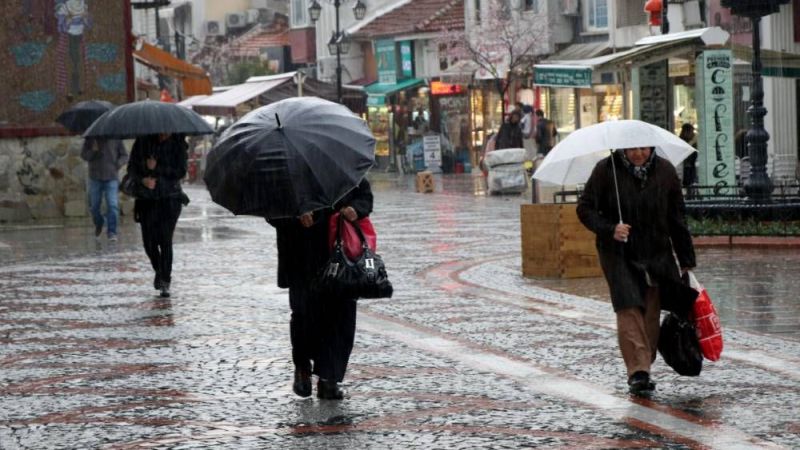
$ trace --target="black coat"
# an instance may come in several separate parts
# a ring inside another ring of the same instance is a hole
[[[606,158],[598,163],[588,181],[578,204],[577,213],[582,223],[596,234],[596,244],[602,269],[608,283],[615,312],[626,307],[644,306],[644,295],[647,287],[645,272],[659,285],[662,308],[684,315],[696,297],[696,292],[681,282],[678,264],[683,268],[695,267],[695,255],[691,236],[685,221],[684,203],[680,183],[675,168],[666,160],[655,156],[646,182],[643,184],[624,167],[620,156],[615,152],[616,170],[618,181],[623,222],[631,226],[627,243],[618,242],[613,238],[615,227],[619,223],[611,160]],[[678,260],[676,264],[674,252]]]
[[[183,136],[173,135],[163,142],[158,142],[155,136],[150,136],[137,138],[133,145],[127,167],[127,172],[134,181],[134,192],[137,199],[146,200],[155,200],[180,197],[182,193],[181,180],[186,176],[188,163],[188,146]],[[141,182],[146,177],[153,177],[157,180],[155,189],[151,190],[146,188]],[[146,160],[153,155],[158,162],[154,170],[147,169]]]
[[[523,148],[523,140],[522,129],[519,123],[504,122],[501,126],[496,139],[496,145],[495,147],[497,150],[511,148]]]
[[[344,207],[349,206],[353,207],[357,213],[359,218],[367,217],[372,211],[373,205],[373,197],[369,183],[365,178],[361,183],[330,210],[320,210],[314,212],[314,224],[308,228],[303,227],[297,218],[269,220],[269,223],[276,228],[277,234],[278,264],[278,287],[287,288],[310,283],[316,274],[326,263],[330,255],[328,244],[328,221],[330,216]]]

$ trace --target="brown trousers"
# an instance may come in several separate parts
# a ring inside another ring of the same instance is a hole
[[[649,287],[645,296],[645,308],[633,307],[620,310],[616,313],[617,319],[618,342],[629,377],[638,370],[650,373],[650,365],[655,361],[660,327],[660,299],[657,287]]]

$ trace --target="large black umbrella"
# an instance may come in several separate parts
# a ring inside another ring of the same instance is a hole
[[[107,101],[99,100],[89,100],[76,103],[60,114],[56,121],[64,126],[71,131],[76,132],[83,133],[101,116],[108,111],[114,108],[113,104]]]
[[[205,120],[192,110],[172,103],[160,102],[147,100],[119,106],[101,116],[84,134],[84,138],[102,138],[125,139],[147,135],[162,134],[176,134],[193,135],[212,134],[213,130]]]
[[[254,110],[232,125],[222,136],[208,155],[204,180],[213,200],[236,214],[256,215],[272,219],[298,216],[305,212],[332,207],[337,201],[358,185],[374,162],[375,140],[366,123],[342,105],[314,97],[302,97],[283,100]]]

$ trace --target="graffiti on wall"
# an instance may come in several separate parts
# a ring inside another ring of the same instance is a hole
[[[4,69],[4,78],[11,81],[0,84],[0,97],[6,100],[0,106],[0,126],[32,128],[53,126],[55,117],[72,104],[87,99],[101,99],[121,104],[127,101],[128,72],[125,60],[127,36],[118,30],[125,28],[126,2],[106,2],[95,0],[7,0],[4,4],[4,16],[0,18],[0,47],[9,51],[0,53],[0,63]]]

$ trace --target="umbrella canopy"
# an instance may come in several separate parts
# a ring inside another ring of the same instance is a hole
[[[205,120],[193,111],[175,104],[147,100],[119,106],[102,115],[83,135],[87,138],[105,138],[122,139],[135,138],[140,136],[166,133],[171,134],[197,135],[212,134],[213,130]]]
[[[597,163],[604,158],[609,156],[611,150],[642,147],[655,147],[658,155],[668,160],[676,166],[696,150],[677,136],[660,127],[636,120],[620,120],[618,121],[608,121],[582,128],[572,133],[552,149],[534,174],[535,179],[560,185],[578,184],[586,182]]]
[[[113,104],[107,101],[99,100],[89,100],[77,103],[73,105],[59,115],[56,121],[71,131],[81,133],[85,132],[98,118],[108,111],[114,108]]]
[[[204,180],[213,200],[236,214],[256,215],[271,219],[296,217],[303,213],[331,207],[351,190],[356,187],[374,164],[375,140],[365,121],[355,115],[345,106],[315,97],[301,97],[286,99],[254,110],[228,128],[209,153]]]

